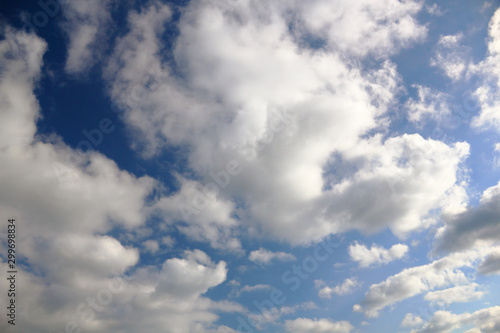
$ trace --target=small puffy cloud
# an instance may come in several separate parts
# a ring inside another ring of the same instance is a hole
[[[175,245],[176,241],[173,237],[170,236],[166,236],[162,238],[161,241],[162,244],[169,248],[173,247]]]
[[[338,295],[340,296],[349,294],[353,292],[357,288],[362,284],[355,278],[347,278],[344,282],[334,287],[328,287],[324,281],[320,280],[315,280],[315,287],[319,289],[319,297],[326,298],[330,299],[332,294]]]
[[[325,319],[315,319],[300,318],[293,320],[285,320],[285,328],[288,333],[350,333],[354,328],[349,322],[345,321],[336,322]]]
[[[413,87],[417,89],[418,97],[417,101],[411,98],[405,104],[408,113],[408,117],[411,122],[420,123],[425,119],[431,119],[439,122],[451,113],[448,103],[449,96],[441,92],[434,91],[428,87],[420,85],[413,85]]]
[[[263,248],[259,248],[259,250],[255,250],[250,252],[249,257],[250,260],[256,263],[263,264],[269,264],[272,260],[287,261],[292,261],[297,259],[291,254],[283,252],[274,252],[267,250]]]
[[[144,242],[142,244],[145,250],[145,251],[149,252],[153,254],[157,252],[160,248],[160,247],[159,243],[155,240],[150,240],[147,240]]]
[[[183,259],[175,258],[167,260],[163,265],[160,274],[161,278],[155,292],[161,294],[166,294],[178,299],[184,299],[193,297],[197,297],[205,292],[211,287],[215,286],[225,281],[227,271],[226,264],[223,260],[216,264],[211,261],[207,254],[200,250],[185,251]]]
[[[408,246],[403,244],[397,244],[393,245],[390,249],[386,249],[377,245],[372,245],[371,248],[367,248],[365,245],[355,242],[348,247],[348,252],[352,260],[358,262],[360,267],[368,267],[373,265],[377,265],[386,264],[394,260],[401,259],[408,251]]]
[[[412,327],[419,326],[424,323],[423,322],[422,318],[420,316],[411,314],[412,313],[407,313],[409,314],[406,314],[401,324],[402,327]]]
[[[426,5],[425,7],[427,11],[430,15],[437,16],[442,16],[444,13],[441,8],[436,4],[438,3],[435,3],[431,5]]]
[[[230,280],[229,284],[234,287],[230,295],[232,296],[239,297],[242,293],[246,293],[260,291],[271,290],[272,286],[265,284],[249,285],[245,285],[240,288],[236,288],[240,286],[239,282],[238,282],[234,280]]]
[[[425,295],[424,299],[432,303],[436,303],[440,306],[446,306],[453,303],[469,302],[475,300],[481,299],[485,293],[476,289],[479,287],[476,283],[473,283],[468,285],[462,285],[442,290],[430,292]]]
[[[246,285],[240,289],[240,291],[241,293],[246,292],[250,292],[262,290],[268,290],[272,288],[270,285],[263,284],[260,284],[256,285],[252,285],[254,286]]]
[[[69,39],[69,43],[65,68],[68,73],[75,74],[79,74],[85,72],[101,58],[103,50],[105,50],[106,42],[110,36],[106,33],[111,27],[112,19],[109,8],[117,3],[115,0],[99,0],[87,1],[83,3],[66,0],[60,0],[63,18],[61,25],[62,29],[67,35]]]

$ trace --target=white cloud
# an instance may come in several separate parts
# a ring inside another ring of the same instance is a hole
[[[291,254],[283,252],[274,252],[261,248],[258,249],[260,250],[255,250],[250,252],[249,257],[249,259],[254,262],[256,263],[263,264],[268,264],[274,259],[282,261],[292,261],[297,259]]]
[[[479,101],[481,107],[481,111],[479,115],[473,119],[472,126],[478,128],[482,128],[493,127],[500,131],[500,103],[496,97],[500,89],[500,59],[500,9],[497,9],[490,21],[489,26],[489,32],[488,53],[484,60],[478,64],[471,67],[471,71],[479,75],[483,81],[482,85],[474,92]]]
[[[476,328],[466,331],[472,333],[480,332],[483,333],[496,333],[500,328],[500,307],[496,306],[479,310],[473,313],[454,314],[447,311],[437,311],[427,323],[420,329],[412,330],[411,333],[447,333],[467,325],[473,324]]]
[[[463,268],[472,267],[480,260],[496,250],[487,244],[475,249],[453,254],[425,265],[408,268],[388,278],[383,282],[370,286],[361,305],[357,305],[353,310],[359,312],[363,312],[368,316],[373,317],[377,317],[382,309],[395,303],[427,291],[431,291],[445,287],[469,284],[469,280],[463,271]],[[446,292],[435,294],[431,294],[431,298],[438,300],[440,295],[453,292],[453,289]],[[455,291],[465,292],[464,288],[455,289]],[[460,300],[457,296],[456,301]]]
[[[346,321],[334,322],[327,319],[317,319],[297,318],[299,319],[285,321],[285,327],[288,333],[350,333],[354,328],[350,323]]]
[[[158,242],[154,240],[150,239],[151,240],[147,240],[144,242],[142,244],[146,251],[151,253],[153,254],[157,252],[160,248],[160,246]]]
[[[240,293],[246,292],[250,292],[264,290],[268,290],[272,288],[270,285],[262,284],[257,284],[259,285],[254,285],[252,286],[246,285],[240,289]]]
[[[414,315],[410,313],[406,314],[401,324],[401,326],[406,327],[412,327],[419,326],[423,324],[423,321],[421,317],[417,315],[417,316]]]
[[[497,251],[492,253],[482,261],[478,267],[478,272],[483,275],[500,274],[500,251]]]
[[[408,246],[403,244],[397,244],[393,245],[390,249],[386,249],[377,245],[372,245],[369,250],[365,245],[355,242],[349,246],[348,250],[351,260],[355,261],[359,263],[360,267],[368,267],[373,265],[377,265],[386,264],[394,260],[401,259],[408,251]]]
[[[440,7],[435,3],[431,6],[432,5],[426,5],[426,9],[429,14],[435,16],[442,16],[444,13]]]
[[[166,236],[162,238],[161,243],[167,247],[170,248],[174,246],[176,242],[176,241],[173,237],[169,236]]]
[[[411,1],[402,2],[390,0],[385,2],[361,1],[354,2],[346,0],[338,1],[334,3],[326,0],[315,0],[307,3],[301,3],[302,18],[307,31],[325,40],[328,46],[332,49],[359,56],[364,56],[370,54],[381,56],[397,52],[402,47],[407,47],[425,38],[427,31],[425,27],[419,24],[415,17],[422,8],[423,2]]]
[[[421,123],[425,118],[429,118],[439,122],[451,114],[447,100],[449,97],[443,93],[434,91],[427,87],[419,85],[413,85],[413,87],[417,89],[418,95],[418,101],[411,98],[406,102],[405,107],[407,108],[409,120],[416,123]]]
[[[357,278],[348,278],[340,284],[334,287],[328,287],[324,281],[320,280],[315,280],[315,288],[320,289],[318,295],[322,298],[326,298],[330,299],[332,294],[339,295],[339,296],[346,295],[351,293],[361,285]]]
[[[77,2],[66,0],[58,0],[62,8],[62,12],[64,20],[61,24],[63,31],[69,36],[69,45],[65,68],[68,73],[77,74],[84,72],[94,65],[101,56],[101,51],[104,48],[109,37],[105,32],[110,30],[111,26],[111,20],[110,9],[114,4],[115,0],[94,0],[83,2]]]
[[[469,285],[462,285],[438,291],[430,292],[425,295],[424,299],[432,303],[436,303],[440,306],[446,306],[453,303],[468,302],[473,300],[477,300],[483,298],[484,292],[477,290],[478,286],[476,283],[473,283]]]
[[[435,48],[435,55],[431,60],[431,65],[440,68],[448,77],[454,81],[461,79],[468,69],[467,59],[468,51],[465,47],[460,44],[463,39],[463,33],[457,33],[459,34],[441,36]]]

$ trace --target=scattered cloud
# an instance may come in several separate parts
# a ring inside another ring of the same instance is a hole
[[[406,314],[401,324],[402,327],[410,327],[421,326],[423,323],[423,321],[421,317],[417,315],[414,315],[410,313]]]
[[[326,298],[330,299],[332,294],[339,295],[339,296],[346,295],[351,293],[361,285],[357,278],[348,278],[338,285],[334,287],[328,287],[324,281],[320,280],[315,280],[315,286],[319,291],[319,297]]]
[[[256,263],[261,264],[268,264],[272,261],[274,260],[285,261],[292,261],[297,259],[291,254],[283,252],[274,252],[261,248],[258,249],[260,250],[255,250],[250,252],[249,257],[250,260]]]
[[[472,125],[473,127],[482,129],[491,127],[500,130],[500,103],[496,97],[500,89],[500,9],[497,9],[489,23],[489,32],[488,53],[484,60],[470,69],[482,78],[482,85],[475,91],[475,95],[479,101],[481,109],[480,114],[473,119]]]
[[[477,207],[471,207],[464,212],[453,216],[447,217],[445,226],[441,227],[436,236],[439,250],[454,251],[458,251],[472,247],[476,244],[485,241],[493,242],[498,240],[500,236],[500,226],[498,222],[500,218],[500,182],[498,184],[487,189],[483,192]]]
[[[360,267],[364,268],[369,266],[386,264],[390,262],[404,257],[408,251],[408,246],[403,244],[397,244],[393,245],[390,249],[386,249],[377,245],[372,245],[371,248],[367,248],[365,245],[355,242],[348,247],[348,252],[352,260],[358,262]]]
[[[459,34],[441,36],[435,48],[435,56],[431,60],[430,64],[439,68],[444,72],[447,77],[454,81],[461,79],[468,70],[468,49],[461,45],[461,43],[464,37],[463,33],[457,33]]]
[[[65,70],[71,74],[82,74],[96,64],[97,60],[102,57],[102,52],[110,36],[104,31],[110,31],[112,20],[109,9],[118,2],[111,0],[98,0],[88,1],[84,3],[77,3],[73,1],[65,0],[59,0],[62,10],[64,19],[61,24],[63,31],[67,34],[69,41]]]

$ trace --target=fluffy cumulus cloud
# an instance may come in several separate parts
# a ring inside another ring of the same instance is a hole
[[[259,250],[255,250],[251,252],[250,251],[249,258],[250,260],[256,263],[263,264],[268,264],[273,260],[288,261],[292,261],[297,259],[291,254],[283,252],[274,252],[261,248]]]
[[[390,249],[386,249],[377,245],[372,245],[371,248],[367,248],[365,245],[355,242],[348,247],[348,252],[352,260],[358,262],[360,267],[368,267],[373,265],[377,265],[386,264],[394,260],[401,259],[408,251],[408,246],[403,244],[397,244],[393,245]]]
[[[466,143],[448,145],[413,135],[386,138],[380,137],[360,138],[383,123],[385,113],[401,89],[400,78],[394,64],[385,59],[370,71],[358,69],[342,56],[348,53],[358,56],[396,52],[399,47],[417,42],[427,31],[414,17],[421,8],[420,2],[390,2],[390,12],[380,4],[341,2],[335,5],[317,0],[305,6],[296,3],[241,1],[230,6],[192,0],[179,21],[179,34],[171,59],[167,62],[161,52],[163,24],[171,14],[164,4],[154,3],[129,17],[130,32],[121,38],[105,71],[114,103],[124,110],[124,120],[137,134],[135,147],[147,157],[156,154],[166,147],[187,147],[187,165],[197,176],[200,190],[210,204],[201,209],[195,195],[183,196],[191,181],[184,181],[179,192],[163,200],[158,209],[167,221],[179,213],[178,207],[183,200],[192,214],[183,217],[184,231],[198,239],[211,235],[216,239],[237,246],[231,236],[236,229],[230,224],[235,212],[241,218],[248,233],[286,240],[293,244],[307,243],[333,233],[357,228],[371,233],[388,227],[400,237],[435,223],[430,212],[441,208],[456,184],[459,164],[469,154]],[[337,24],[352,26],[353,34],[340,34],[325,22],[330,10],[338,14]],[[329,47],[317,49],[304,45],[307,33],[322,38]],[[355,22],[360,12],[371,27],[360,32]],[[237,208],[230,205],[236,198],[245,204]],[[238,169],[233,175],[228,171],[228,165]],[[211,211],[217,211],[216,219],[211,217]]]
[[[288,333],[350,333],[354,328],[349,322],[345,321],[337,322],[331,321],[327,319],[317,319],[297,318],[299,319],[285,321],[285,327]]]
[[[424,324],[422,328],[413,330],[410,333],[448,333],[467,325],[474,325],[473,329],[466,331],[470,333],[492,333],[497,332],[500,328],[500,307],[496,306],[493,307],[482,309],[472,313],[455,314],[447,311],[438,311],[433,315],[429,321]]]
[[[212,324],[218,318],[216,311],[242,311],[241,306],[212,301],[202,296],[209,288],[216,286],[225,280],[227,270],[225,262],[213,263],[206,254],[198,250],[187,252],[181,257],[166,260],[160,268],[150,267],[136,268],[139,261],[139,249],[121,243],[117,238],[105,234],[114,228],[129,230],[145,225],[149,210],[146,198],[157,185],[154,180],[146,176],[138,178],[120,169],[114,162],[103,155],[91,150],[84,152],[70,148],[56,135],[40,137],[36,135],[36,122],[40,115],[38,103],[33,92],[39,79],[43,55],[48,46],[38,37],[5,28],[5,39],[0,42],[1,63],[0,70],[0,133],[1,140],[0,157],[2,165],[0,169],[0,209],[2,221],[14,215],[20,225],[19,242],[23,244],[24,266],[18,268],[24,294],[29,296],[31,302],[24,303],[21,327],[23,331],[49,332],[80,329],[90,332],[117,331],[131,331],[156,332],[160,329],[169,332],[200,332],[218,328]],[[155,250],[158,244],[146,243],[146,249]],[[0,302],[7,304],[6,294],[2,293]],[[8,281],[2,278],[2,291]],[[8,253],[2,242],[1,252]]]
[[[372,285],[367,292],[361,304],[354,307],[354,311],[359,312],[363,312],[370,317],[377,317],[382,309],[393,304],[422,293],[432,291],[443,288],[452,287],[438,292],[432,292],[427,294],[427,299],[431,301],[442,302],[447,303],[465,301],[479,298],[482,294],[474,290],[474,285],[454,288],[453,287],[469,284],[469,279],[464,272],[466,268],[476,267],[478,262],[497,250],[487,245],[483,245],[474,249],[452,254],[443,258],[436,260],[429,264],[405,269],[398,273],[377,284]],[[441,299],[447,295],[453,298],[446,301]]]

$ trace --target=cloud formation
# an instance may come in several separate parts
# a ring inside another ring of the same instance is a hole
[[[348,247],[348,252],[352,260],[358,262],[360,267],[368,267],[373,265],[377,265],[386,264],[394,260],[400,259],[405,256],[408,251],[408,246],[403,244],[397,244],[393,245],[390,249],[386,249],[377,245],[373,245],[368,249],[365,245],[355,242]]]

